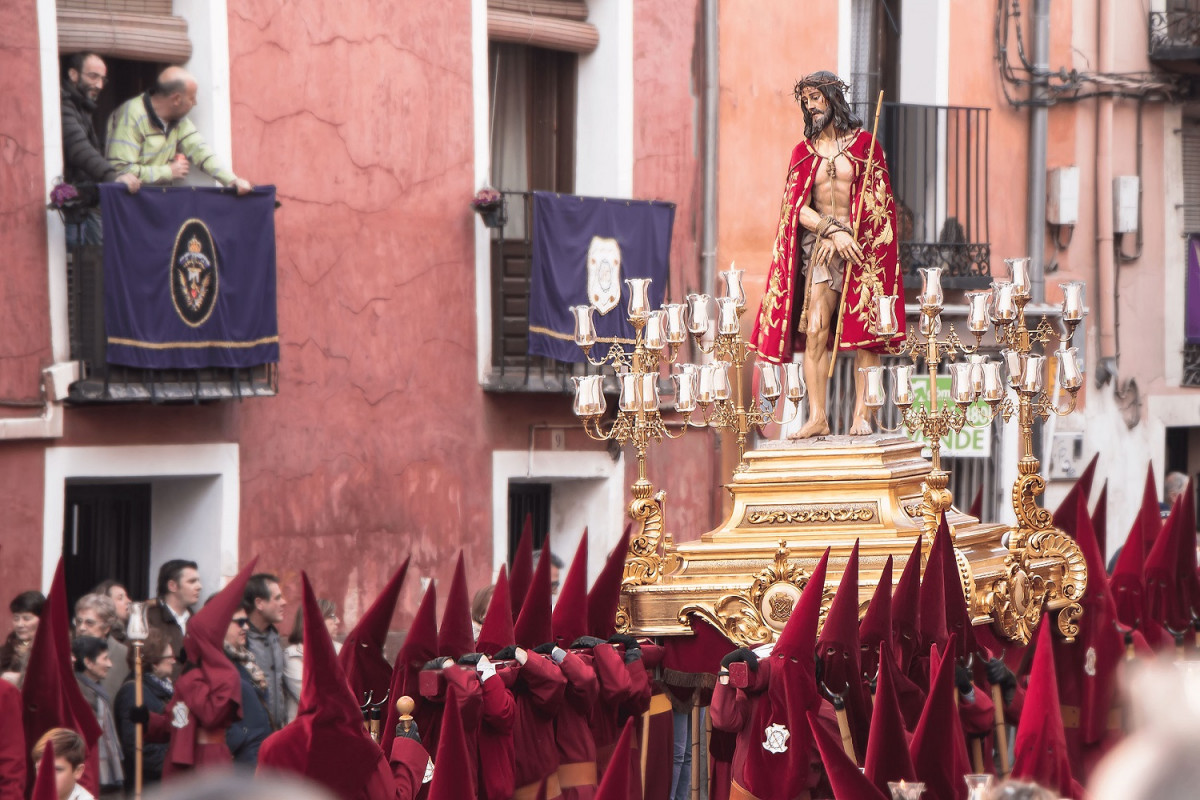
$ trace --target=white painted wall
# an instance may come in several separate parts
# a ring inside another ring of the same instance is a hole
[[[61,553],[65,505],[65,487],[68,479],[151,482],[151,586],[163,561],[177,556],[197,561],[206,592],[220,587],[238,569],[238,536],[240,493],[240,468],[238,444],[223,444],[105,447],[54,447],[46,449],[42,587],[48,588]]]
[[[589,0],[587,19],[599,29],[599,45],[593,53],[579,56],[577,115],[576,175],[575,194],[629,198],[633,196],[633,102],[634,94],[633,71],[633,0]]]
[[[471,0],[472,100],[474,119],[473,141],[474,145],[474,176],[476,190],[488,183],[491,169],[490,156],[490,94],[488,60],[487,0]],[[490,233],[478,214],[471,214],[474,218],[475,254],[475,283],[477,375],[479,383],[483,383],[491,369],[492,355],[492,321],[490,265]]]
[[[198,105],[187,114],[223,164],[236,172],[232,160],[232,137],[227,0],[174,0],[173,12],[188,21],[188,32],[192,45],[192,56],[185,66],[196,77],[198,85]],[[191,170],[186,183],[192,185],[211,186],[214,182],[199,170]],[[246,175],[251,182],[265,182],[265,176]]]
[[[551,499],[551,549],[569,566],[585,525],[589,526],[589,583],[593,580],[623,530],[625,522],[624,455],[614,461],[605,451],[531,451],[493,451],[492,501],[493,531],[493,575],[506,560],[508,533],[508,488],[510,479],[553,484]]]
[[[901,5],[900,71],[899,102],[932,105],[948,105],[949,61],[950,0],[921,0],[921,2],[906,2]]]

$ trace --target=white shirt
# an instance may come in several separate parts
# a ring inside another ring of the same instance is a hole
[[[95,800],[94,796],[80,784],[76,782],[74,789],[67,800]]]
[[[172,615],[179,625],[183,633],[186,635],[187,622],[191,615],[189,610],[185,609],[182,615],[176,613],[172,607],[165,600],[162,604],[165,609]],[[68,800],[72,800],[70,797]]]

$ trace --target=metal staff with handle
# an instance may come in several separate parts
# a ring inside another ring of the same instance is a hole
[[[857,243],[860,225],[863,203],[872,171],[876,140],[877,128],[884,92],[880,89],[874,114],[872,133],[872,141],[864,174],[864,184],[859,196],[856,210],[852,218],[852,237]],[[846,296],[848,289],[851,264],[847,261],[844,265],[843,287],[839,299],[837,321],[833,343],[830,355],[828,378],[833,376],[841,339],[846,300]]]
[[[145,604],[140,602],[132,604],[126,635],[134,649],[134,683],[135,707],[142,708],[144,704],[143,683],[143,653],[145,641],[148,637],[149,632],[145,614]],[[134,797],[140,799],[142,795],[144,763],[143,747],[144,727],[139,721],[135,726]]]

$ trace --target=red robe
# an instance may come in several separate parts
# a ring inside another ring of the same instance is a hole
[[[899,230],[886,162],[881,148],[867,132],[860,130],[853,143],[842,152],[855,169],[851,190],[851,214],[858,208],[864,185],[868,188],[862,207],[857,239],[864,253],[863,265],[847,269],[840,349],[882,349],[889,339],[874,332],[878,319],[877,296],[898,296],[897,315],[900,330],[895,339],[902,339],[906,330],[897,242]],[[826,160],[817,154],[810,140],[803,140],[792,152],[774,248],[763,299],[749,345],[759,352],[759,357],[777,363],[791,360],[792,353],[804,351],[808,306],[808,273],[802,273],[800,209],[809,205],[817,169],[825,168]],[[872,151],[870,184],[864,180],[869,155]],[[804,280],[803,291],[796,292],[797,282]],[[830,337],[834,335],[836,325],[830,325]]]
[[[596,768],[596,747],[588,722],[599,694],[599,683],[592,656],[569,652],[559,666],[568,681],[561,710],[555,721],[557,745],[560,763],[558,769],[559,781],[564,800],[590,800],[595,794],[598,783]]]
[[[478,750],[479,780],[477,785],[479,800],[507,800],[512,797],[515,787],[513,729],[516,716],[515,701],[501,674],[497,674],[482,681],[482,716],[478,734]]]
[[[621,706],[629,701],[633,688],[631,667],[635,665],[644,678],[645,667],[638,660],[632,665],[625,665],[622,654],[610,644],[601,644],[592,649],[592,657],[599,684],[599,702],[594,706],[589,722],[595,747],[598,774],[604,774],[621,729],[618,723]],[[649,682],[645,679],[646,703],[649,699]]]
[[[23,726],[14,722],[22,719],[21,693],[16,687],[4,680],[0,679],[0,720],[4,720],[7,724],[0,725],[0,800],[23,800],[26,783],[27,750],[26,750]]]
[[[515,796],[520,800],[535,797],[542,780],[555,774],[559,764],[558,750],[555,740],[554,719],[561,709],[567,682],[560,668],[548,657],[530,651],[526,663],[522,666],[513,690],[516,707],[516,719],[513,731],[515,755]],[[552,800],[560,795],[556,778],[547,793],[546,800]]]
[[[225,732],[232,723],[241,718],[241,682],[234,686],[225,681],[210,683],[205,668],[199,667],[184,673],[175,683],[172,701],[164,713],[173,728],[163,769],[164,781],[181,772],[209,765],[227,765],[232,763],[232,756],[225,742]]]

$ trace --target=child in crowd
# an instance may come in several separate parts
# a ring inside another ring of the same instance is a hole
[[[93,795],[77,783],[85,770],[86,745],[81,736],[74,731],[63,728],[51,728],[37,742],[32,751],[33,761],[39,768],[47,742],[52,743],[55,757],[54,765],[56,774],[55,781],[58,800],[94,800]]]

